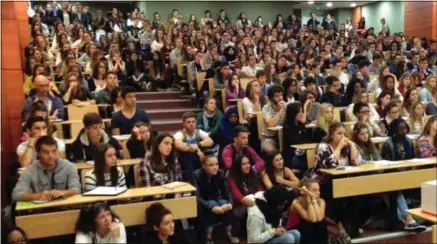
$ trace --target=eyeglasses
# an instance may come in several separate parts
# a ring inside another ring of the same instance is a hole
[[[370,110],[363,110],[365,111],[361,111],[360,113],[365,114],[370,114]]]
[[[388,113],[393,114],[399,113],[399,110],[395,110],[397,111],[392,111]]]
[[[69,79],[68,82],[76,82],[78,80],[76,79]]]
[[[314,100],[316,98],[312,96],[308,96],[307,99],[310,100],[308,99]]]

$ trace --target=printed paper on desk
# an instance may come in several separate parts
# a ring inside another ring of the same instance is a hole
[[[176,182],[178,181],[174,182],[163,185],[161,186],[163,187],[170,190],[174,190],[175,189],[186,185],[188,183],[184,182]]]
[[[96,188],[88,192],[82,194],[85,196],[113,196],[118,195],[128,190],[127,189],[126,187],[96,187]]]
[[[372,163],[377,165],[384,166],[396,165],[402,163],[401,161],[393,161],[383,160],[379,160],[377,161],[373,161]]]
[[[408,162],[421,163],[429,163],[434,161],[435,163],[435,159],[431,158],[412,158],[414,159],[404,160]]]

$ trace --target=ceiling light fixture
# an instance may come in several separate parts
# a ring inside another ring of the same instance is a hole
[[[312,5],[313,3],[314,5],[314,1],[308,1],[308,4]]]
[[[333,6],[332,2],[327,2],[329,3],[326,3],[327,8],[328,7],[332,7]]]
[[[355,3],[351,3],[350,6],[352,7],[356,7],[358,5]]]

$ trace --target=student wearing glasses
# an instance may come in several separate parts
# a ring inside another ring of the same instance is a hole
[[[370,106],[366,103],[359,102],[355,104],[353,109],[354,115],[357,119],[357,122],[360,122],[364,124],[368,127],[368,131],[371,137],[376,136],[384,136],[384,135],[379,127],[374,121],[370,120]]]
[[[385,134],[390,130],[390,125],[392,121],[399,118],[400,116],[400,109],[397,104],[393,103],[390,103],[385,109],[385,114],[386,114],[384,118],[380,123],[381,132]]]
[[[369,101],[369,95],[368,93],[364,88],[360,89],[358,93],[354,96],[353,103],[350,104],[346,110],[346,113],[350,121],[356,122],[358,121],[358,117],[356,116],[354,112],[354,108],[355,104],[359,102],[363,103],[368,104],[369,112],[369,120],[372,121],[376,121],[380,119],[380,117],[374,106],[369,104]]]

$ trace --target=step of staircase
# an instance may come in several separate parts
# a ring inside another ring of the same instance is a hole
[[[146,110],[149,116],[149,119],[153,120],[172,119],[178,119],[182,122],[182,115],[186,112],[193,112],[197,113],[201,111],[202,110],[194,107],[192,108],[179,108],[159,109],[154,109]]]
[[[138,92],[136,93],[137,97],[137,100],[153,100],[172,99],[180,99],[182,94],[178,91],[176,92]]]
[[[169,131],[175,132],[183,128],[181,119],[163,119],[153,120],[152,118],[151,122],[152,126],[152,130],[160,132]]]
[[[154,99],[156,100],[151,100],[143,101],[145,100],[139,101],[137,101],[137,106],[140,108],[146,109],[146,111],[148,111],[154,109],[174,109],[183,108],[188,109],[197,107],[196,106],[191,100],[185,99],[165,99],[161,100],[161,99],[158,100]]]

